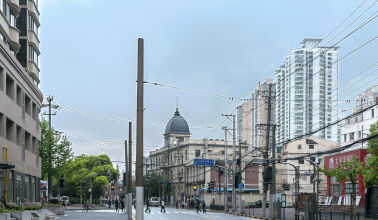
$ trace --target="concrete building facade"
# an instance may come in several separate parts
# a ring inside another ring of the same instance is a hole
[[[0,53],[0,145],[1,149],[0,160],[1,167],[0,174],[0,196],[6,198],[8,204],[29,206],[40,204],[40,192],[41,160],[38,154],[39,143],[41,138],[38,116],[43,98],[42,94],[38,87],[39,79],[38,59],[39,51],[38,31],[39,21],[38,2],[30,0],[0,0]],[[37,52],[32,53],[29,49],[30,44]]]
[[[271,87],[271,97],[272,95],[271,104],[271,124],[275,124],[276,118],[275,112],[276,104],[275,100],[276,90],[275,85],[272,79],[268,78],[263,82],[258,85],[254,90],[251,95],[251,129],[252,133],[251,137],[252,149],[258,147],[265,147],[266,139],[266,126],[262,126],[268,123],[268,105],[269,87]],[[254,153],[255,154],[259,153],[256,150]],[[270,132],[270,137],[272,137],[271,134]]]
[[[285,145],[277,149],[277,159],[284,159],[303,156],[309,154],[338,148],[338,143],[333,141],[327,140],[312,136],[290,142]],[[314,169],[313,164],[307,160],[315,161],[321,168],[324,168],[324,156],[315,156],[307,159],[289,160],[286,162],[299,167],[300,173],[300,178],[299,182],[300,186],[299,194],[313,193],[313,183],[310,176],[314,174]],[[283,184],[289,184],[290,188],[282,192],[287,195],[287,204],[290,205],[294,204],[295,198],[295,186],[294,182],[295,176],[295,171],[293,167],[287,164],[276,164],[277,174],[276,184],[277,188],[276,191],[281,193]],[[321,203],[325,197],[327,190],[327,183],[326,178],[321,172],[319,178],[320,180],[318,196],[319,194]]]
[[[336,116],[338,112],[338,62],[338,47],[326,47],[318,46],[322,39],[305,39],[300,43],[304,46],[300,48],[292,49],[289,55],[286,56],[281,66],[275,72],[275,77],[277,93],[277,106],[276,111],[277,121],[280,126],[277,130],[277,142],[281,142],[304,134],[310,132],[326,125],[326,124],[336,120]],[[337,124],[322,130],[313,135],[321,138],[329,140],[337,141],[338,135],[338,131]]]
[[[194,159],[212,159],[218,162],[224,162],[224,157],[227,153],[227,163],[230,170],[232,166],[232,158],[233,148],[231,140],[226,143],[224,140],[200,139],[196,140],[190,139],[189,127],[186,121],[182,117],[177,110],[172,118],[168,123],[164,134],[165,142],[165,146],[150,153],[149,157],[150,167],[149,172],[153,172],[157,174],[161,177],[161,184],[160,197],[173,202],[180,200],[184,200],[188,202],[196,197],[201,197],[208,203],[223,204],[224,200],[223,194],[224,180],[224,170],[208,166],[196,166],[192,163]],[[249,166],[242,174],[242,182],[245,187],[242,194],[245,202],[254,201],[253,196],[259,192],[258,185],[258,168],[255,166]],[[248,146],[237,143],[235,151],[237,158],[240,154],[244,156],[248,150]],[[231,204],[232,178],[229,171],[227,188],[229,192],[227,199],[230,206]],[[252,158],[249,156],[245,156],[241,161],[241,167],[245,167]],[[215,191],[210,193],[208,191],[208,183],[215,182]]]
[[[368,137],[369,133],[370,126],[378,121],[378,106],[368,107],[377,103],[378,91],[378,84],[369,88],[361,94],[357,96],[355,102],[355,106],[351,114],[353,114],[367,108],[369,108],[368,110],[349,118],[345,120],[340,123],[340,147],[347,145],[356,141]],[[349,150],[363,149],[367,147],[367,143],[359,143],[352,146]]]
[[[246,102],[241,105],[237,106],[237,131],[238,137],[237,137],[240,142],[245,142],[249,145],[251,145],[251,141],[252,135],[251,137],[252,132],[251,125],[251,106],[250,102]]]

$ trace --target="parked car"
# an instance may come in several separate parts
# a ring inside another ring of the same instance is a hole
[[[251,203],[248,204],[248,207],[251,208],[262,208],[262,200],[258,200],[258,201]],[[269,206],[269,201],[266,201],[266,208],[270,207]]]
[[[157,206],[157,208],[160,204],[160,199],[157,197],[151,197],[150,200],[150,205],[153,206]]]
[[[68,196],[63,196],[62,195],[61,200],[62,205],[67,206],[69,206],[70,205],[69,198]]]

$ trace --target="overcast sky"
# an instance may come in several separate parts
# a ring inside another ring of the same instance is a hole
[[[127,119],[136,120],[136,77],[137,37],[145,38],[145,80],[229,96],[248,98],[258,82],[272,76],[275,70],[292,48],[301,47],[300,42],[305,38],[323,38],[364,1],[360,0],[320,0],[314,1],[292,0],[197,0],[148,1],[108,0],[40,0],[41,22],[40,34],[41,48],[40,66],[41,70],[41,89],[45,96],[53,95],[57,104],[65,108],[81,110],[77,113],[60,110],[53,118],[53,124],[56,129],[66,133],[73,144],[74,155],[108,153],[112,160],[123,160],[124,154],[122,143],[128,135]],[[240,102],[153,86],[146,84],[145,89],[145,121],[157,123],[144,126],[145,154],[163,144],[163,136],[165,125],[173,115],[176,105],[176,96],[179,100],[179,110],[191,127],[192,138],[222,138],[223,132],[219,129],[210,134],[208,126],[217,126],[222,120],[221,114],[231,112]],[[339,65],[340,84],[376,61],[378,48],[375,41],[345,59]],[[340,57],[377,35],[378,26],[375,20],[339,44]],[[377,73],[344,93],[350,97],[377,82]],[[378,10],[376,4],[341,35],[331,43],[335,42]],[[368,0],[339,30],[341,30],[376,1]],[[89,117],[88,112],[96,113],[95,117]],[[116,143],[103,142],[99,140],[109,140]]]

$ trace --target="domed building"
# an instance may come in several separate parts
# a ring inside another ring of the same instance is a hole
[[[190,138],[190,130],[187,122],[180,114],[178,110],[178,108],[176,108],[176,112],[175,112],[173,117],[168,121],[165,131],[164,136],[165,142],[165,146],[168,146],[177,145],[177,143],[189,140]]]
[[[177,107],[175,112],[168,122],[165,129],[164,135],[164,146],[155,150],[151,151],[148,158],[149,168],[147,172],[159,175],[160,185],[159,194],[150,194],[147,196],[157,196],[164,199],[168,204],[172,205],[176,202],[186,201],[187,202],[194,201],[194,198],[199,196],[209,204],[215,200],[220,204],[224,203],[218,200],[220,195],[210,192],[208,187],[211,182],[215,186],[213,190],[219,192],[224,191],[224,176],[217,167],[203,166],[194,165],[194,159],[211,159],[215,161],[223,161],[225,155],[232,155],[233,151],[233,146],[232,141],[227,141],[225,147],[225,141],[217,139],[191,139],[191,135],[189,126],[186,120],[181,115]],[[247,177],[244,172],[242,176],[246,186],[244,190],[246,193],[252,191],[258,191],[257,183],[258,179],[258,167],[250,167],[246,169]],[[237,148],[242,150],[242,155],[246,154],[248,147],[243,145]],[[242,167],[252,159],[247,156],[246,161],[242,161]],[[228,178],[229,184],[227,191],[231,192],[231,178]],[[260,199],[254,197],[254,201]],[[239,155],[238,149],[235,154]]]

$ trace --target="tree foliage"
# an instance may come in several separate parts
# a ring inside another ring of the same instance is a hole
[[[378,167],[378,138],[374,138],[368,141],[368,146],[367,150],[370,155],[367,159],[367,165],[369,169],[366,169],[364,173],[364,183],[366,187],[369,187],[378,184],[378,177],[377,173]],[[374,135],[378,134],[378,120],[376,123],[371,125],[370,131],[370,135]]]
[[[159,189],[161,182],[161,178],[155,173],[150,173],[149,175],[145,175],[144,178],[144,184],[149,196],[159,196]]]
[[[105,193],[108,188],[108,183],[116,179],[117,175],[117,171],[115,170],[109,157],[105,154],[96,156],[93,155],[89,156],[83,154],[69,161],[64,168],[63,171],[65,178],[64,180],[65,182],[62,192],[63,194],[76,199],[78,202],[81,194],[83,201],[89,199],[89,189],[93,189],[93,198],[98,198]]]
[[[42,160],[42,179],[47,179],[49,171],[50,173],[51,171],[52,177],[55,181],[59,179],[62,174],[61,171],[68,161],[72,158],[73,154],[71,144],[68,140],[66,136],[61,136],[60,134],[56,135],[54,128],[50,129],[46,120],[42,120],[40,123],[41,131],[41,140],[39,148],[39,155]]]

